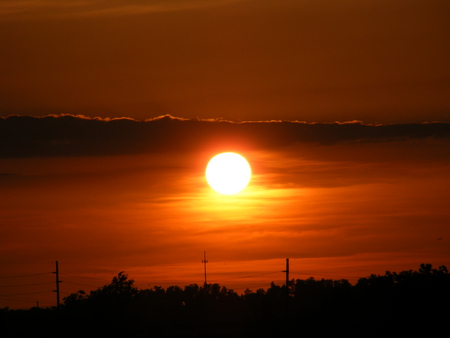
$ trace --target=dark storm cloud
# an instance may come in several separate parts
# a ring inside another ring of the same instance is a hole
[[[213,147],[225,149],[273,149],[303,143],[322,145],[329,145],[347,143],[373,143],[432,138],[437,139],[450,138],[450,123],[399,124],[389,125],[365,125],[360,122],[332,123],[309,123],[294,121],[258,121],[236,122],[221,120],[182,119],[167,115],[144,121],[139,121],[127,118],[113,119],[88,118],[81,116],[66,115],[38,117],[12,115],[0,118],[0,158],[14,158],[40,156],[90,156],[132,154],[156,152],[198,151]]]

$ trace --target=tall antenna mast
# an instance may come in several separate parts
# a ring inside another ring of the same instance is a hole
[[[204,265],[204,283],[206,286],[207,282],[206,267],[206,263],[208,263],[208,261],[206,259],[206,251],[204,251],[204,260],[203,258],[202,262]]]

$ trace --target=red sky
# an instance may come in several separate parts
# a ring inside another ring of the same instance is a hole
[[[417,269],[420,263],[450,266],[449,224],[450,182],[450,75],[448,1],[170,1],[3,1],[0,5],[0,253],[0,307],[31,307],[39,299],[43,306],[54,304],[54,261],[60,261],[63,296],[80,289],[89,290],[109,282],[119,271],[125,270],[139,287],[181,285],[203,282],[203,250],[208,254],[208,280],[237,290],[267,288],[271,281],[283,284],[285,258],[291,258],[291,278],[347,278],[353,282],[371,273]],[[209,158],[222,151],[237,151],[248,159],[254,173],[248,188],[232,197],[215,193],[207,184],[203,174]]]

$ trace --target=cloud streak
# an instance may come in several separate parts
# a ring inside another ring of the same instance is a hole
[[[93,0],[71,0],[67,1],[47,0],[40,0],[36,1],[22,0],[15,1],[5,0],[0,5],[0,15],[4,15],[6,19],[16,18],[39,19],[47,18],[60,19],[67,17],[90,17],[113,16],[120,16],[174,11],[187,10],[198,8],[218,6],[243,1],[241,0],[175,0],[169,1],[153,0],[141,1],[137,0],[131,1],[115,0],[117,1]]]

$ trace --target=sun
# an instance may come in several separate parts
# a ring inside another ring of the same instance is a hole
[[[244,157],[236,153],[226,152],[227,153],[222,153],[215,156],[210,160],[206,168],[205,176],[208,183],[214,190],[222,194],[234,194],[239,192],[247,186],[251,177],[251,169],[249,164]]]

